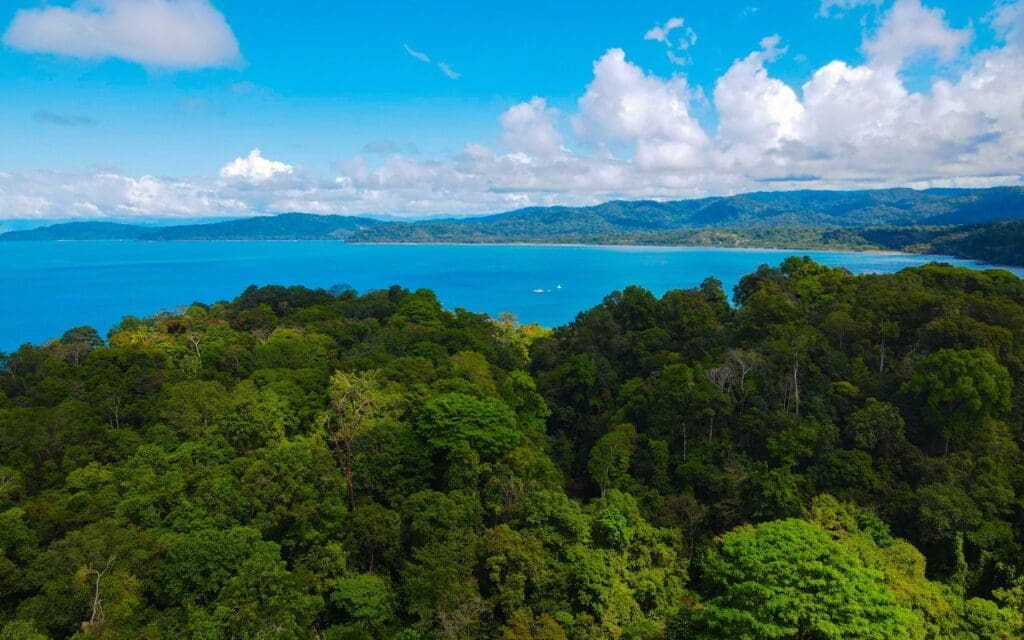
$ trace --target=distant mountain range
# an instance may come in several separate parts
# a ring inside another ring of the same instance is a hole
[[[614,201],[594,206],[531,208],[493,215],[465,219],[381,224],[354,234],[350,241],[363,242],[644,242],[646,236],[702,228],[808,228],[966,224],[1000,220],[1024,218],[1024,187],[1006,187],[987,189],[941,189],[922,191],[895,189],[864,191],[802,191],[753,193],[734,196],[665,202],[643,201]]]
[[[407,243],[451,242],[466,243],[623,243],[802,245],[812,235],[825,244],[840,245],[835,235],[832,241],[811,231],[892,227],[972,225],[994,221],[1024,219],[1024,187],[1001,187],[986,189],[964,189],[760,192],[733,196],[664,202],[646,201],[614,201],[594,206],[530,208],[492,215],[407,222],[388,222],[362,217],[292,213],[211,223],[156,227],[103,222],[72,222],[0,234],[0,241],[77,240],[199,241],[208,240],[331,240],[372,243],[390,242]],[[841,236],[858,238],[853,244],[868,243],[863,234]]]

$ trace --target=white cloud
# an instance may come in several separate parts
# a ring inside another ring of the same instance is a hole
[[[668,58],[675,64],[684,65],[689,63],[689,59],[681,54],[697,43],[697,35],[691,27],[686,26],[683,17],[672,17],[663,25],[657,25],[648,30],[644,35],[644,39],[660,42],[666,46]],[[677,30],[682,30],[682,37],[673,42],[671,34]]]
[[[670,32],[683,26],[684,22],[683,18],[677,17],[672,17],[666,22],[664,26],[656,26],[651,28],[644,36],[644,40],[653,40],[668,44]]]
[[[703,150],[708,141],[707,136],[690,112],[690,106],[693,96],[685,78],[680,76],[665,80],[646,74],[637,66],[627,61],[623,49],[611,49],[594,64],[594,78],[579,101],[579,112],[573,123],[580,136],[598,143],[602,138],[631,142],[635,148],[634,162],[648,168],[685,168],[700,163]]]
[[[520,151],[539,156],[548,156],[563,151],[563,137],[557,128],[558,111],[548,107],[544,98],[535,97],[530,101],[511,106],[499,119],[504,131],[502,141],[505,146],[514,151]]]
[[[985,18],[992,26],[998,35],[1014,47],[1024,49],[1024,2],[1010,2],[1000,4]]]
[[[264,182],[280,175],[293,175],[294,168],[286,163],[267,159],[262,156],[260,149],[256,148],[251,151],[247,157],[238,157],[220,169],[219,174],[221,178],[230,180],[238,179],[254,183]]]
[[[874,37],[865,41],[863,48],[873,65],[900,68],[911,58],[924,54],[933,54],[943,61],[951,61],[974,37],[970,28],[951,29],[946,22],[944,12],[940,9],[931,9],[923,7],[918,0],[897,0],[886,16]]]
[[[428,64],[433,64],[431,57],[426,53],[414,49],[407,44],[403,44],[404,50],[412,57],[421,62]],[[447,63],[442,61],[437,61],[436,66],[444,75],[453,80],[456,80],[462,75],[457,72]]]
[[[461,74],[452,69],[447,63],[443,62],[438,62],[437,65],[444,75],[451,79],[455,80],[459,78]]]
[[[79,0],[71,8],[51,7],[19,10],[3,36],[3,42],[10,47],[26,52],[52,54],[91,59],[119,58],[149,66],[182,69],[230,66],[238,63],[241,58],[237,41],[223,15],[206,0]]]
[[[943,15],[912,0],[898,0],[863,40],[864,61],[834,59],[811,73],[799,87],[772,76],[772,62],[786,53],[776,36],[767,37],[750,53],[734,61],[716,82],[708,109],[714,109],[718,130],[705,130],[693,113],[701,95],[680,73],[665,78],[642,70],[620,49],[610,49],[593,64],[593,75],[571,113],[561,113],[540,96],[514,105],[498,117],[501,129],[498,149],[470,142],[448,157],[415,153],[403,145],[375,143],[341,164],[330,180],[317,179],[282,161],[266,159],[256,150],[227,164],[218,175],[182,180],[114,174],[0,173],[0,217],[196,216],[291,211],[412,214],[492,212],[530,205],[588,204],[615,198],[669,199],[765,189],[1024,185],[1024,4],[1002,5],[979,24],[991,26],[998,38],[991,48],[967,54],[964,31],[949,27]],[[926,91],[910,88],[901,73],[907,62],[918,56],[948,64]],[[926,32],[897,46],[891,42],[908,24],[908,16],[916,16]]]
[[[403,44],[403,47],[408,54],[414,58],[422,62],[427,63],[431,62],[430,58],[427,54],[413,49],[407,44]]]
[[[783,82],[770,77],[764,64],[774,60],[784,52],[778,48],[779,37],[775,35],[762,39],[762,48],[735,62],[717,82],[714,92],[714,103],[719,116],[718,143],[742,165],[749,165],[761,161],[766,153],[778,151],[785,142],[799,139],[805,111],[795,91]]]
[[[0,213],[9,218],[86,218],[109,217],[124,218],[157,216],[186,218],[222,212],[228,214],[246,212],[246,205],[212,189],[185,181],[170,181],[147,175],[137,179],[110,172],[100,172],[88,174],[73,174],[50,172],[31,172],[13,175],[0,175]]]

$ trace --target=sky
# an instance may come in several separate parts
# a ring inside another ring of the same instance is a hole
[[[675,199],[765,190],[1020,185],[1024,174],[1024,0],[820,0],[716,2],[522,0],[516,3],[313,0],[297,3],[238,0],[3,0],[0,4],[0,219],[170,219],[252,215],[287,211],[408,216],[485,213],[536,205],[597,203],[611,199]]]

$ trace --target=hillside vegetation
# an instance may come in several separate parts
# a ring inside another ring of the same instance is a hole
[[[865,242],[884,247],[913,252],[951,255],[1004,265],[1024,265],[1024,221],[1005,221],[979,225],[969,225],[953,227],[868,230],[858,233]]]
[[[145,319],[127,317],[104,340],[88,327],[72,328],[58,341],[0,356],[0,636],[3,640],[184,638],[271,639],[707,640],[821,638],[1009,640],[1024,635],[1024,282],[1009,273],[931,265],[890,275],[857,275],[794,258],[742,278],[729,305],[718,281],[657,296],[628,287],[554,332],[441,306],[431,291],[251,287],[235,300]]]
[[[358,242],[644,242],[644,236],[702,228],[767,229],[966,224],[1024,217],[1024,187],[1006,187],[980,190],[926,190],[893,189],[866,191],[798,191],[753,193],[733,196],[666,202],[641,201],[637,202],[615,201],[589,207],[564,207],[532,208],[490,216],[463,219],[383,224],[358,232],[351,239]]]

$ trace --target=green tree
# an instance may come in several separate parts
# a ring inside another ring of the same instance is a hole
[[[985,426],[985,419],[1009,409],[1012,384],[1008,371],[987,351],[979,349],[969,350],[943,349],[926,357],[916,368],[914,374],[904,387],[905,391],[922,401],[922,415],[929,423],[937,425],[945,442],[945,453],[949,452],[951,445],[959,449],[971,442]]]
[[[237,385],[232,391],[228,400],[229,408],[214,425],[214,430],[224,436],[226,440],[240,452],[251,451],[282,440],[285,436],[286,418],[285,407],[276,394],[267,389],[259,389],[252,382],[246,381]]]
[[[702,563],[706,597],[703,621],[710,637],[724,637],[750,640],[831,638],[900,639],[911,637],[913,620],[908,611],[898,606],[892,593],[885,585],[880,573],[865,566],[856,554],[836,543],[820,527],[804,521],[791,519],[737,528],[722,537],[721,542],[705,554]]]
[[[226,531],[212,530],[202,530],[186,535],[177,541],[168,549],[166,561],[162,563],[158,572],[160,591],[169,602],[185,606],[193,604],[205,605],[214,601],[222,588],[233,578],[238,567],[251,552],[261,544],[258,532],[254,529],[238,527]]]
[[[43,634],[38,632],[33,624],[29,622],[20,620],[16,620],[7,623],[0,627],[0,640],[50,640]]]
[[[636,436],[635,428],[631,425],[619,425],[600,438],[590,451],[588,463],[588,471],[592,480],[599,486],[602,498],[609,487],[617,487],[627,478],[634,448],[634,443]]]
[[[378,575],[370,573],[365,573],[341,578],[335,581],[331,589],[330,601],[341,610],[349,620],[371,630],[386,626],[391,622],[394,615],[394,595],[387,581]]]
[[[351,511],[356,509],[355,485],[353,477],[353,443],[357,437],[372,427],[377,419],[384,415],[387,404],[387,398],[377,382],[375,374],[369,373],[350,374],[338,371],[331,377],[329,387],[330,409],[324,418],[328,437],[333,446],[346,479],[349,507]]]
[[[517,422],[515,414],[504,401],[493,398],[479,398],[459,393],[449,393],[433,398],[424,408],[417,422],[418,429],[432,447],[444,450],[452,449],[462,442],[467,442],[475,449],[488,456],[495,457],[509,450],[518,443],[522,435],[516,426]]]
[[[545,613],[535,617],[527,609],[519,609],[512,614],[501,630],[501,640],[566,640],[567,637],[564,630],[552,616]]]
[[[84,358],[94,349],[104,346],[104,342],[96,330],[89,326],[82,326],[67,330],[62,336],[60,342],[65,357],[75,366],[81,365]]]
[[[904,421],[897,407],[885,402],[881,402],[873,398],[868,398],[864,407],[851,414],[848,419],[846,431],[847,437],[853,445],[861,449],[870,450],[880,449],[887,450],[904,437]]]
[[[308,593],[304,585],[286,568],[286,564],[280,557],[279,546],[269,541],[256,545],[237,567],[235,576],[224,585],[213,608],[213,616],[230,637],[251,638],[266,638],[276,640],[304,640],[310,636],[310,625],[323,606],[321,597]]]

